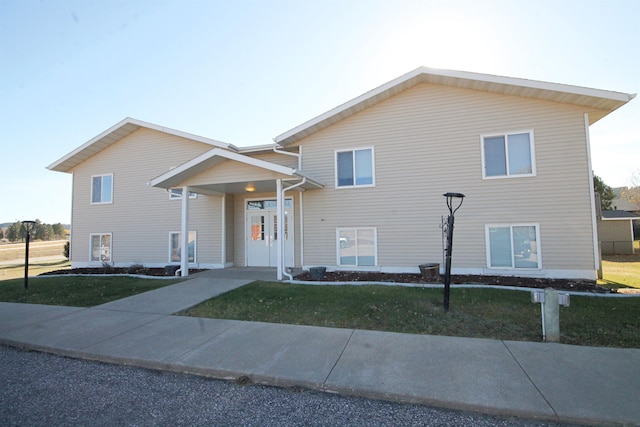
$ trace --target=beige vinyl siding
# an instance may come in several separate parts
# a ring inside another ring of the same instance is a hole
[[[117,263],[168,263],[169,232],[179,232],[181,228],[181,200],[169,200],[169,194],[163,189],[149,187],[146,182],[212,148],[209,145],[142,128],[80,164],[73,170],[73,225],[72,246],[74,262],[87,262],[89,258],[89,233],[113,233],[112,262]],[[197,199],[190,199],[189,229],[197,231],[197,263],[221,263],[221,198],[198,195]],[[91,205],[91,175],[113,173],[113,204]]]
[[[185,181],[183,185],[199,185],[229,183],[268,180],[274,180],[278,178],[288,179],[289,176],[284,175],[254,166],[230,160],[227,160]]]
[[[341,227],[377,227],[379,265],[383,267],[415,267],[422,262],[442,262],[441,217],[448,215],[443,192],[460,192],[468,195],[457,214],[454,241],[454,267],[486,269],[485,224],[540,223],[542,269],[573,270],[594,270],[588,166],[583,113],[579,107],[518,97],[426,84],[421,84],[363,111],[303,140],[303,171],[326,184],[325,189],[305,193],[305,264],[336,265],[335,229]],[[483,179],[480,134],[533,130],[536,176],[494,179]],[[335,189],[335,151],[371,146],[375,149],[375,187],[367,188]]]

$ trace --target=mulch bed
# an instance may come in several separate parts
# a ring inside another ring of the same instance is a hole
[[[451,284],[481,284],[537,288],[545,289],[549,287],[559,290],[604,293],[613,292],[607,288],[596,285],[595,281],[578,279],[546,279],[509,276],[458,275],[452,275]],[[322,280],[313,279],[308,271],[295,277],[296,280],[307,281],[348,282],[374,282],[419,283],[433,283],[433,281],[425,281],[420,274],[340,271],[327,272]]]
[[[482,284],[536,288],[544,289],[549,287],[560,290],[602,293],[616,292],[607,288],[596,285],[595,281],[576,279],[547,279],[506,276],[458,275],[452,275],[451,284]],[[295,277],[296,280],[305,281],[336,282],[380,282],[413,283],[418,284],[433,283],[433,281],[425,281],[420,274],[399,273],[362,272],[352,271],[335,271],[326,273],[323,279],[319,280],[312,278],[309,272],[305,272]],[[123,268],[106,268],[80,268],[52,271],[40,275],[81,274],[135,274],[153,276],[174,276],[172,269],[135,267]],[[205,271],[207,269],[189,269],[190,274]]]
[[[133,274],[150,276],[165,277],[174,276],[176,268],[167,269],[163,268],[128,267],[124,268],[114,267],[110,267],[106,268],[102,267],[100,268],[77,268],[52,271],[40,274],[41,276],[52,275],[84,274],[96,275],[105,274]],[[189,269],[189,273],[196,273],[206,271],[206,269]]]

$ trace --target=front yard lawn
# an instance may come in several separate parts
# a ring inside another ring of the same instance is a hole
[[[67,276],[63,277],[34,277],[29,279],[29,289],[24,289],[24,283],[23,279],[0,281],[0,301],[7,302],[84,307],[91,307],[176,283],[180,279],[172,280],[145,279],[133,277],[93,276]]]
[[[603,270],[603,280],[599,280],[598,283],[611,288],[635,288],[640,289],[640,252],[632,255],[603,256],[602,264]]]
[[[542,341],[540,305],[531,303],[530,292],[493,289],[464,289],[452,287],[450,312],[445,312],[442,307],[443,291],[439,289],[370,285],[339,286],[317,285],[299,285],[271,282],[255,282],[207,301],[182,313],[189,316],[363,329],[410,333],[487,338],[505,340]],[[585,296],[572,296],[570,308],[561,307],[561,341],[569,344],[636,348],[640,348],[640,298],[620,298]]]

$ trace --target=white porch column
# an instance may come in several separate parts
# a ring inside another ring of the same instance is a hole
[[[284,248],[285,242],[284,235],[284,206],[282,180],[277,178],[276,183],[277,222],[276,220],[277,234],[277,280],[283,280],[284,263]]]
[[[189,205],[189,187],[185,185],[182,189],[182,207],[181,230],[181,276],[184,277],[188,276],[189,272],[188,261],[189,227],[188,221]]]

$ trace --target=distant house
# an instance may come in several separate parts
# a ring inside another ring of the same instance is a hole
[[[602,217],[599,223],[598,231],[601,243],[601,250],[603,255],[635,254],[634,245],[635,236],[634,225],[634,221],[640,220],[640,215],[622,210],[610,210],[608,211],[602,211]]]
[[[283,278],[289,267],[327,266],[329,270],[370,270],[388,272],[418,272],[419,263],[442,261],[442,219],[447,213],[443,192],[463,192],[467,197],[456,218],[453,273],[595,279],[599,260],[597,225],[589,144],[589,126],[630,101],[635,95],[567,85],[473,73],[419,68],[318,116],[276,137],[271,145],[241,147],[127,118],[50,165],[49,169],[73,174],[73,195],[71,257],[73,267],[99,265],[104,262],[123,267],[135,263],[151,266],[180,265],[183,275],[191,268],[225,268],[231,266],[273,266]]]

